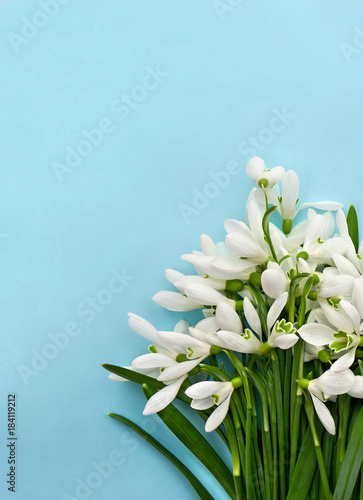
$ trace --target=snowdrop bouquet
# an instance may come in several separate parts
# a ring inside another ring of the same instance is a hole
[[[173,331],[161,331],[140,316],[129,313],[129,324],[132,330],[150,342],[149,352],[136,358],[128,368],[104,364],[112,380],[128,380],[141,384],[147,399],[144,415],[156,413],[176,436],[214,476],[231,499],[264,500],[363,499],[363,372],[361,362],[363,355],[363,243],[359,245],[357,214],[351,205],[346,218],[340,203],[321,202],[298,205],[299,180],[296,172],[278,167],[267,169],[263,160],[256,157],[247,162],[247,175],[256,183],[247,200],[245,221],[225,220],[226,240],[215,244],[207,234],[200,237],[201,250],[181,257],[195,266],[196,274],[188,275],[169,269],[165,275],[178,291],[160,291],[152,298],[156,303],[171,311],[201,310],[201,320],[192,327],[185,319],[178,322]],[[173,454],[135,423],[120,415],[110,414],[139,433],[174,463],[190,482],[201,499],[214,499],[212,495],[190,470]],[[231,456],[231,470],[207,439],[172,402],[176,398],[194,409],[204,421],[206,433],[215,431]]]

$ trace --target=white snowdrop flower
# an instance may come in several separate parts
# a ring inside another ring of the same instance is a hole
[[[211,414],[206,422],[205,427],[206,432],[211,432],[221,425],[228,412],[231,397],[235,389],[241,387],[242,383],[241,378],[235,378],[230,382],[202,381],[189,387],[185,392],[188,397],[192,398],[191,407],[197,410],[204,410],[217,405],[217,407]]]
[[[288,290],[290,282],[286,274],[276,262],[268,262],[267,269],[262,273],[261,278],[261,284],[264,291],[268,296],[275,299],[281,295]]]
[[[260,225],[262,231],[258,230],[252,231],[245,223],[233,220],[225,220],[225,227],[227,234],[226,239],[226,243],[232,252],[240,257],[251,260],[253,263],[258,264],[266,262],[269,256],[267,252],[268,248],[263,238],[262,223]],[[253,227],[255,224],[256,214],[257,220],[260,223],[261,221],[258,209],[252,204],[249,209],[249,218]]]
[[[209,341],[208,334],[204,333],[191,327],[189,329],[191,335],[174,332],[158,332],[158,336],[163,344],[169,344],[174,347],[182,347],[185,353],[184,360],[175,364],[171,364],[162,371],[157,379],[164,382],[184,376],[196,367],[206,358],[212,354],[216,354],[221,352],[220,348],[212,345]]]
[[[299,338],[295,333],[296,329],[292,323],[288,322],[284,319],[277,321],[286,304],[288,297],[288,293],[285,292],[278,296],[270,308],[267,315],[268,340],[267,341],[260,350],[261,354],[268,353],[273,348],[288,349],[295,345]]]
[[[177,292],[167,291],[158,291],[152,298],[153,301],[160,306],[165,308],[171,311],[188,311],[197,309],[202,308],[200,304],[193,301],[189,298],[182,294]]]
[[[349,368],[355,360],[355,353],[360,341],[360,317],[358,312],[354,306],[346,301],[342,300],[339,304],[339,311],[328,305],[320,304],[327,319],[332,326],[313,322],[305,324],[298,329],[298,333],[302,339],[312,345],[319,346],[329,346],[334,355],[340,356],[334,363],[330,370],[333,372],[341,372]]]
[[[335,396],[347,393],[353,388],[355,378],[353,373],[351,370],[347,369],[338,373],[334,372],[330,369],[325,372],[318,378],[310,381],[306,379],[301,379],[297,382],[301,387],[308,390],[311,396],[314,407],[318,417],[325,428],[330,434],[335,434],[335,424],[330,412],[323,402],[327,400],[330,396]]]
[[[241,353],[256,354],[260,353],[262,333],[260,321],[258,315],[249,298],[245,297],[243,304],[244,315],[250,327],[241,332],[240,333],[241,325],[236,322],[236,325],[239,331],[219,330],[213,337],[215,344],[226,349],[234,350]]]
[[[309,210],[309,221],[306,230],[304,243],[302,248],[308,255],[309,261],[324,264],[333,264],[332,255],[336,253],[340,253],[344,254],[347,248],[347,243],[343,238],[337,235],[332,236],[334,231],[334,222],[331,212],[328,212],[323,215],[316,214],[313,210]]]
[[[254,157],[247,163],[246,170],[248,176],[260,187],[271,188],[274,184],[279,183],[282,179],[285,171],[284,171],[283,167],[278,166],[271,169],[266,169],[264,160],[258,157]]]

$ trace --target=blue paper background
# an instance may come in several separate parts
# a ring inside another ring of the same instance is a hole
[[[161,310],[149,298],[160,289],[170,288],[163,275],[165,268],[190,269],[178,256],[199,248],[199,234],[206,233],[218,240],[224,238],[223,219],[243,217],[245,200],[252,185],[244,173],[245,162],[256,153],[270,165],[297,169],[301,180],[301,198],[305,201],[332,199],[356,204],[359,215],[363,216],[361,193],[363,145],[362,136],[363,114],[363,8],[361,0],[327,1],[208,0],[148,1],[5,0],[0,3],[1,97],[0,149],[1,153],[0,202],[1,304],[0,497],[14,498],[7,490],[6,403],[8,392],[17,394],[17,500],[124,499],[190,500],[197,496],[174,467],[142,440],[105,415],[109,411],[120,412],[138,422],[168,445],[206,484],[217,500],[227,498],[212,478],[170,436],[155,417],[142,417],[144,397],[136,385],[110,382],[100,362],[126,365],[145,351],[148,343],[127,329],[127,311],[139,313],[161,329],[171,328],[182,315]],[[97,464],[117,458],[119,464],[104,469],[104,478],[96,472]],[[73,166],[66,165],[67,148],[82,150],[82,157],[73,158]],[[84,133],[102,127],[102,136],[94,131],[95,146],[86,146]],[[116,291],[115,271],[124,276],[125,289]],[[218,172],[221,188],[210,184]],[[96,298],[92,314],[86,300]],[[75,327],[78,335],[69,337]],[[222,174],[233,168],[233,175]],[[62,347],[55,347],[55,337]]]

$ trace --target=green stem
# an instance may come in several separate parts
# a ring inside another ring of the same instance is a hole
[[[328,478],[325,466],[324,459],[321,448],[315,425],[314,415],[314,411],[312,403],[310,399],[306,395],[305,390],[304,393],[306,401],[305,407],[308,420],[313,439],[316,454],[320,472],[320,475],[326,500],[332,500],[332,494],[330,490]]]
[[[235,500],[243,500],[243,494],[241,476],[241,468],[239,452],[237,440],[235,432],[234,426],[229,416],[227,415],[223,422],[226,429],[227,436],[230,444],[232,458],[233,472],[233,476],[235,488]]]
[[[278,359],[274,350],[273,350],[271,354],[274,387],[275,395],[277,418],[278,449],[279,461],[279,471],[280,494],[280,498],[286,498],[286,485],[285,462],[284,437],[285,436],[283,404],[282,399],[282,393],[280,369]]]

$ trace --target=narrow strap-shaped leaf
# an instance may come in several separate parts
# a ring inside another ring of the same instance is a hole
[[[156,389],[161,389],[165,387],[164,383],[154,378],[148,376],[123,367],[115,366],[117,365],[101,364],[107,370],[128,380],[142,385],[145,383],[152,387]],[[177,398],[189,404],[191,400],[185,395],[183,390],[178,392]]]
[[[346,219],[347,221],[348,231],[353,243],[355,247],[356,252],[358,252],[359,244],[359,239],[358,220],[355,208],[353,205],[351,205],[348,212]]]
[[[300,453],[295,467],[294,472],[287,496],[287,500],[305,500],[308,496],[313,479],[316,471],[317,461],[312,435],[310,429],[308,428],[305,435]],[[321,428],[318,431],[319,437],[321,433]]]
[[[203,464],[214,476],[232,499],[235,498],[234,484],[232,474],[224,462],[211,445],[205,438],[178,409],[171,404],[157,414],[165,424],[174,434]],[[143,388],[145,395],[148,399],[155,394],[156,390],[144,383]]]
[[[169,459],[182,473],[188,480],[199,496],[203,500],[214,500],[213,498],[198,479],[194,475],[181,461],[160,443],[152,436],[136,424],[127,418],[117,414],[110,413],[109,416],[115,419],[120,421],[129,427],[136,432],[157,449]]]
[[[141,384],[146,383],[153,387],[158,389],[162,389],[166,385],[154,378],[148,376],[126,368],[108,364],[102,364],[102,367],[109,371],[126,379],[130,381],[135,382]]]
[[[333,500],[348,500],[350,499],[362,465],[363,459],[363,409],[362,407],[357,418],[350,438],[345,456],[340,472],[334,493]]]

